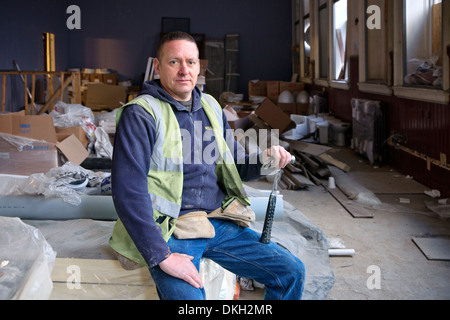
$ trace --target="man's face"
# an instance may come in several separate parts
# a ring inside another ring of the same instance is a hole
[[[160,62],[159,59],[155,59],[155,70],[157,74],[159,74],[162,87],[176,100],[181,101],[187,101],[191,98],[192,92],[196,84],[200,69],[199,53],[196,44],[185,40],[174,40],[164,44]]]

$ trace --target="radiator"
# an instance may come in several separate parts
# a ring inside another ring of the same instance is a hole
[[[351,102],[352,110],[352,122],[353,134],[351,148],[360,154],[368,158],[369,162],[373,165],[385,162],[387,155],[387,146],[386,141],[387,137],[386,130],[386,118],[382,103],[378,101],[352,98]]]

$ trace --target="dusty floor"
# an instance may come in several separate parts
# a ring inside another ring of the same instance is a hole
[[[386,166],[378,167],[370,165],[368,161],[348,149],[340,149],[332,156],[351,166],[351,170],[347,174],[358,183],[373,192],[382,203],[381,209],[365,209],[374,214],[372,218],[355,218],[322,187],[314,186],[307,190],[297,191],[281,190],[285,200],[296,207],[325,232],[328,238],[337,238],[342,240],[347,248],[355,250],[355,255],[347,257],[329,257],[336,280],[328,296],[329,300],[371,300],[450,299],[450,261],[428,260],[412,240],[413,237],[427,237],[450,236],[450,221],[439,218],[424,205],[425,201],[434,200],[424,193],[428,188]],[[241,299],[256,299],[262,297],[263,291],[259,289],[255,292],[241,292]],[[253,188],[270,189],[270,184],[263,180],[250,183]],[[410,199],[410,204],[399,204],[399,198]]]

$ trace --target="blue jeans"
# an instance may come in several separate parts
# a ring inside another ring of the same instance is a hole
[[[210,219],[216,231],[216,237],[209,239],[179,240],[173,237],[168,242],[171,252],[186,254],[194,257],[193,264],[199,269],[201,258],[209,258],[236,275],[254,280],[265,285],[265,300],[300,300],[303,292],[305,275],[305,267],[300,260],[285,249],[272,242],[268,244],[259,243],[260,234],[248,228],[242,228],[229,221],[214,219]],[[197,289],[183,280],[171,276],[162,271],[159,267],[155,266],[149,269],[157,288],[158,294],[161,300],[205,300],[205,289]]]

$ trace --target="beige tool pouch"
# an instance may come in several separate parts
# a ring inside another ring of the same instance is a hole
[[[206,212],[202,211],[196,211],[180,216],[177,221],[175,229],[173,235],[178,239],[186,239],[213,238],[215,235],[215,231],[213,226],[209,220]]]
[[[224,209],[220,208],[212,212],[208,216],[209,218],[213,218],[229,220],[233,221],[236,224],[242,227],[250,227],[251,223],[255,222],[255,214],[253,210],[249,206],[245,206],[237,199],[236,199]]]

